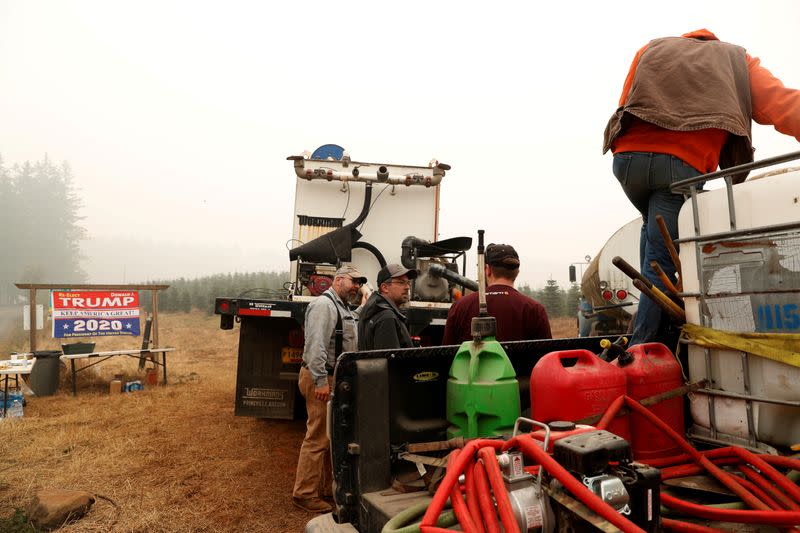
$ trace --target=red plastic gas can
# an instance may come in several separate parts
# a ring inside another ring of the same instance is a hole
[[[530,385],[532,419],[546,423],[557,420],[576,421],[591,415],[603,414],[611,403],[619,396],[626,394],[626,376],[624,371],[617,367],[604,361],[588,350],[568,350],[549,353],[542,357],[533,368]],[[628,417],[618,417],[608,426],[607,430],[629,441],[630,435],[628,424]]]
[[[636,400],[640,400],[654,395],[681,387],[684,383],[680,366],[675,357],[666,346],[660,343],[646,343],[633,346],[628,351],[633,357],[633,362],[620,367],[627,377],[627,395]],[[639,414],[632,413],[630,417],[631,445],[634,459],[650,459],[671,456],[681,453],[681,449],[667,436]],[[684,435],[683,397],[675,397],[647,408],[680,434]],[[619,366],[619,361],[615,360],[613,364]]]

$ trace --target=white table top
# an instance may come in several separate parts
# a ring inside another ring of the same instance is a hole
[[[151,353],[171,352],[177,349],[175,348],[152,348],[143,350],[139,349],[110,351],[75,354],[67,354],[59,356],[62,359],[76,359],[100,357],[108,357],[120,355],[137,355]]]
[[[31,359],[29,360],[0,360],[0,375],[30,374],[36,359]]]

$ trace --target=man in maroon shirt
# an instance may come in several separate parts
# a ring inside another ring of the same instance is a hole
[[[544,339],[552,338],[549,321],[545,308],[538,302],[518,292],[513,286],[519,272],[520,261],[517,253],[512,246],[503,244],[488,244],[485,253],[486,296],[488,313],[496,318],[497,340],[502,341]],[[471,320],[478,315],[478,293],[474,292],[462,298],[452,305],[449,311],[442,343],[445,345],[458,344],[471,339]]]

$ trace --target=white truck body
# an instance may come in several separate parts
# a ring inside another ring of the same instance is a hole
[[[339,218],[346,224],[356,219],[362,209],[366,183],[371,182],[373,186],[370,211],[360,228],[362,235],[360,241],[370,243],[382,252],[388,263],[400,263],[401,243],[405,236],[415,236],[432,242],[437,240],[440,184],[444,173],[433,160],[428,167],[340,160],[295,159],[296,184],[292,247],[299,246],[336,228],[300,224],[301,216]],[[373,289],[380,265],[374,255],[363,249],[353,249],[351,263],[365,275]],[[290,279],[297,279],[297,261],[291,261]],[[378,179],[377,173],[382,166],[389,173],[383,182]],[[357,176],[353,177],[353,169],[357,169]]]

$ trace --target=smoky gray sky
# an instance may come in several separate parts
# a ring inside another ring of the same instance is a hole
[[[440,236],[472,235],[483,227],[490,241],[512,243],[522,255],[521,280],[539,288],[551,276],[566,284],[568,264],[594,254],[617,228],[636,216],[611,173],[611,157],[600,154],[603,129],[615,106],[633,54],[648,40],[707,27],[721,39],[744,46],[789,87],[800,87],[799,50],[800,3],[794,1],[552,2],[192,2],[27,1],[0,1],[0,151],[7,164],[48,157],[70,162],[84,203],[84,225],[89,232],[84,266],[95,282],[132,281],[233,271],[289,269],[285,243],[291,236],[295,174],[286,157],[328,143],[340,144],[355,160],[424,165],[433,157],[452,166],[441,187]],[[799,143],[766,127],[754,128],[757,159],[797,150]]]

